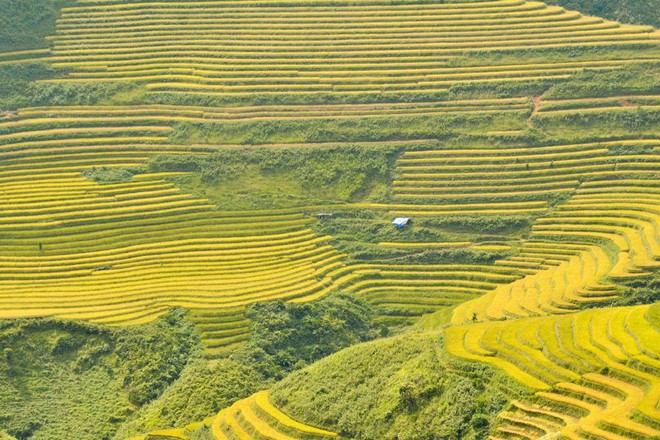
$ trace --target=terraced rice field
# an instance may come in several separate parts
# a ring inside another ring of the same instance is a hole
[[[567,62],[524,62],[485,66],[453,66],[447,60],[469,53],[551,48],[617,46],[653,47],[658,41],[658,34],[650,27],[623,25],[532,1],[497,0],[440,4],[409,2],[398,4],[370,1],[357,3],[299,2],[280,4],[273,2],[133,2],[129,3],[91,2],[64,9],[53,38],[51,61],[54,66],[72,69],[68,78],[51,80],[61,82],[137,81],[146,83],[150,93],[222,95],[340,93],[349,94],[423,91],[427,93],[441,93],[457,83],[517,82],[565,78],[584,69],[610,69],[649,60],[645,57]]]
[[[303,424],[291,418],[276,408],[269,400],[268,391],[262,391],[237,402],[230,407],[221,411],[212,421],[211,431],[214,439],[219,440],[226,440],[234,438],[267,438],[275,440],[290,440],[297,439],[320,440],[339,437],[336,433]]]
[[[14,125],[34,126],[45,123],[71,124],[78,121],[93,124],[103,124],[124,123],[129,119],[135,124],[139,121],[167,123],[184,122],[204,122],[202,123],[266,120],[335,119],[351,119],[375,117],[390,117],[423,116],[439,114],[475,114],[507,112],[525,114],[530,111],[530,99],[524,98],[488,99],[449,101],[433,101],[418,103],[399,102],[374,104],[280,105],[214,107],[169,105],[111,106],[82,106],[22,108],[18,114],[26,118]]]
[[[598,98],[572,99],[543,99],[539,104],[538,115],[551,114],[555,115],[563,112],[578,111],[581,113],[587,112],[605,112],[631,110],[641,107],[657,110],[660,103],[660,96],[632,95],[630,96],[618,96]]]
[[[522,200],[549,200],[558,193],[572,196],[567,203],[561,204],[548,215],[537,219],[532,229],[532,241],[525,244],[514,259],[495,262],[500,266],[508,266],[528,273],[527,277],[497,288],[475,300],[460,305],[454,314],[455,323],[475,319],[495,319],[551,313],[564,313],[589,302],[612,300],[613,286],[601,283],[603,277],[618,278],[645,276],[644,269],[657,268],[660,263],[659,232],[657,228],[657,180],[652,176],[658,168],[657,140],[607,142],[520,149],[407,151],[398,162],[399,177],[394,182],[395,198],[405,202],[434,203],[439,207],[456,201],[475,200],[475,207],[485,202],[510,201],[508,206],[529,203]],[[612,154],[614,146],[646,146],[643,154]],[[425,215],[422,210],[410,210],[417,215]]]
[[[173,306],[189,307],[202,323],[205,316],[218,315],[218,309],[236,308],[255,301],[270,298],[295,298],[315,294],[327,287],[320,279],[337,264],[342,255],[327,244],[329,237],[318,237],[305,226],[310,222],[302,214],[234,213],[219,213],[207,202],[182,194],[171,184],[148,175],[133,183],[98,186],[73,173],[47,172],[34,166],[35,172],[44,173],[38,193],[25,194],[19,186],[2,185],[2,198],[7,210],[3,212],[2,253],[2,317],[19,317],[52,315],[109,324],[133,324],[151,320]],[[215,341],[230,336],[221,330],[226,323],[203,327],[207,339]],[[46,207],[43,201],[34,202],[36,196],[52,199],[54,190],[62,198]],[[233,322],[245,326],[246,321],[239,319]]]
[[[244,118],[295,118],[360,117],[373,111],[410,111],[405,105],[339,105],[224,109],[166,106],[124,107],[55,107],[22,109],[16,117],[0,123],[0,193],[3,203],[2,262],[2,317],[53,315],[112,324],[129,324],[150,321],[173,305],[189,307],[211,353],[218,353],[242,343],[249,335],[243,307],[254,301],[275,298],[308,300],[340,287],[363,295],[387,316],[409,319],[448,306],[459,305],[454,320],[489,319],[571,311],[585,303],[607,301],[617,293],[600,279],[643,276],[645,269],[656,267],[659,253],[655,183],[646,179],[657,166],[658,141],[619,141],[531,148],[407,151],[398,161],[393,204],[333,205],[333,209],[357,207],[387,210],[393,215],[427,216],[516,215],[538,217],[551,211],[548,201],[556,193],[573,194],[572,200],[535,224],[532,233],[537,239],[524,245],[520,255],[492,266],[414,265],[407,267],[341,264],[342,256],[328,244],[330,237],[317,237],[309,228],[304,208],[275,211],[219,212],[205,200],[183,194],[161,174],[139,174],[130,182],[100,185],[80,175],[93,167],[129,167],[144,164],[152,155],[210,151],[223,146],[186,146],[169,144],[167,135],[176,121],[223,121]],[[470,100],[418,108],[422,111],[470,109]],[[615,155],[609,149],[623,145],[648,147],[644,155]],[[528,100],[493,100],[492,104],[518,111]],[[611,206],[612,196],[625,201],[626,206]],[[556,239],[572,242],[570,246],[552,244]],[[615,257],[603,248],[616,247]],[[607,180],[622,175],[629,180]],[[585,177],[596,180],[580,184]]]
[[[219,212],[208,201],[183,194],[161,174],[141,174],[129,182],[102,185],[86,179],[81,173],[92,168],[137,166],[158,152],[183,153],[185,149],[138,142],[161,142],[169,128],[157,126],[55,128],[21,131],[11,121],[0,141],[0,199],[2,204],[0,242],[0,301],[3,318],[51,315],[115,325],[127,325],[149,321],[176,305],[190,308],[210,348],[215,349],[247,338],[247,322],[242,316],[242,307],[254,301],[270,298],[298,298],[324,293],[329,286],[324,274],[340,264],[341,254],[327,244],[329,237],[318,237],[308,227],[310,220],[300,212]],[[112,131],[111,142],[101,136],[108,130]]]
[[[500,415],[501,423],[495,438],[539,438],[548,433],[560,431],[562,436],[569,439],[592,438],[618,439],[627,438],[657,439],[660,414],[657,407],[660,396],[660,353],[657,343],[660,331],[646,319],[649,311],[655,305],[591,310],[572,314],[449,327],[447,331],[448,350],[459,356],[484,362],[503,368],[511,375],[531,388],[537,389],[536,398],[526,402],[515,402],[510,410]]]
[[[407,151],[397,162],[398,177],[393,183],[396,202],[405,203],[435,204],[454,203],[458,201],[472,200],[478,203],[508,201],[512,208],[525,201],[547,200],[558,194],[573,194],[580,185],[580,179],[607,179],[612,177],[654,173],[658,166],[658,151],[652,150],[640,155],[612,154],[613,147],[630,147],[643,146],[654,149],[660,145],[658,140],[611,141],[544,147],[484,149]]]
[[[499,286],[512,282],[520,277],[520,273],[514,269],[484,265],[424,265],[420,264],[408,265],[363,264],[349,266],[350,275],[337,279],[336,285],[341,287],[345,284],[344,291],[353,292],[367,299],[385,316],[395,320],[416,318],[426,313],[431,313],[443,307],[451,307],[484,294]]]
[[[187,440],[193,431],[203,425],[209,428],[212,438],[217,440],[265,438],[276,440],[324,440],[340,437],[336,433],[304,424],[291,418],[276,407],[270,400],[268,391],[260,391],[244,399],[240,400],[228,408],[221,410],[218,414],[208,418],[201,422],[191,424],[184,428],[166,429],[153,431],[144,436],[140,436],[126,440],[171,440],[176,439]]]
[[[497,215],[507,209],[527,213],[546,213],[546,202],[524,202],[514,206],[499,203],[430,205],[380,204],[344,205],[244,212],[221,212],[204,199],[190,197],[166,179],[173,173],[138,174],[129,182],[101,184],[88,180],[81,173],[94,169],[143,166],[153,155],[213,151],[223,145],[176,145],[168,142],[171,125],[181,120],[208,121],[266,116],[275,118],[332,117],[348,112],[352,117],[379,110],[373,106],[286,106],[269,108],[217,109],[165,106],[125,107],[53,107],[21,109],[15,117],[0,121],[0,191],[2,231],[0,235],[0,317],[56,316],[115,325],[128,325],[151,321],[174,305],[191,309],[190,319],[197,324],[210,355],[217,355],[242,343],[250,334],[244,312],[246,304],[268,299],[311,300],[342,286],[363,294],[378,307],[392,315],[415,316],[469,299],[517,276],[517,271],[505,268],[436,266],[397,268],[381,266],[344,266],[341,254],[329,244],[330,237],[317,236],[309,228],[308,210],[362,207],[394,212],[429,209],[448,215]],[[428,110],[472,107],[469,101],[428,106]],[[493,100],[494,105],[519,107],[528,105],[524,100]],[[401,105],[381,106],[396,113]],[[404,299],[397,294],[402,289],[410,293]]]
[[[588,303],[607,302],[617,297],[617,291],[613,283],[602,280],[608,278],[612,281],[622,278],[644,277],[650,273],[643,271],[642,267],[657,267],[658,260],[650,254],[643,230],[644,225],[633,222],[631,227],[604,226],[608,232],[588,232],[577,226],[572,232],[559,231],[542,235],[546,237],[571,238],[575,240],[561,243],[536,241],[526,243],[520,256],[510,260],[499,261],[495,264],[511,266],[530,271],[530,275],[509,285],[500,287],[477,299],[458,306],[454,314],[454,322],[458,323],[472,319],[501,319],[507,317],[519,317],[557,313],[567,313]],[[589,245],[584,242],[602,240],[605,244],[615,246],[618,252],[613,255],[605,251],[605,246]],[[657,240],[657,236],[646,238]]]
[[[454,88],[559,82],[581,72],[657,65],[658,31],[644,26],[623,25],[532,1],[514,0],[461,1],[448,3],[364,1],[354,2],[258,1],[132,1],[94,0],[63,9],[48,49],[0,53],[0,65],[44,60],[68,72],[45,82],[81,85],[112,82],[137,82],[146,92],[149,104],[27,107],[0,120],[0,318],[55,316],[120,326],[149,322],[176,305],[188,308],[211,358],[242,345],[251,335],[245,309],[252,303],[265,300],[312,301],[338,289],[367,298],[386,323],[414,322],[421,315],[452,307],[451,324],[445,331],[447,349],[456,356],[499,367],[535,392],[531,397],[514,401],[500,416],[491,440],[556,438],[593,440],[656,439],[660,436],[660,333],[649,317],[659,306],[605,307],[621,295],[620,282],[651,277],[660,267],[660,139],[641,129],[626,136],[552,137],[540,146],[531,135],[547,121],[568,117],[631,116],[637,112],[658,113],[660,98],[651,92],[564,99],[518,95],[501,99],[496,91],[478,99],[455,99]],[[293,148],[360,145],[401,147],[404,152],[397,158],[389,201],[230,212],[181,191],[170,179],[178,173],[142,173],[125,182],[100,184],[83,177],[90,169],[140,167],[159,154],[204,154],[227,148]],[[528,236],[515,242],[481,244],[470,241],[382,241],[380,248],[510,250],[512,255],[489,264],[351,263],[332,243],[333,237],[315,234],[310,213],[361,209],[424,220],[473,217],[526,219],[533,223]],[[366,118],[452,117],[473,115],[517,117],[519,128],[479,134],[477,146],[462,147],[438,126],[438,138],[411,135],[402,140],[322,142],[236,145],[226,141],[182,146],[171,139],[175,124],[331,121],[347,125]],[[205,422],[216,439],[318,439],[338,437],[336,433],[303,424],[277,409],[263,391],[224,409]],[[152,432],[150,438],[186,438],[195,427]],[[227,98],[212,106],[200,106],[200,98]],[[567,48],[575,51],[576,57],[554,56]],[[197,105],[166,105],[153,102],[193,102]],[[308,97],[324,104],[297,105]],[[276,104],[250,105],[257,99]]]
[[[0,52],[0,65],[14,64],[19,63],[31,62],[38,61],[45,58],[50,55],[50,51],[47,47],[43,49],[38,49],[26,50],[7,52]]]
[[[618,297],[617,280],[648,277],[660,264],[658,219],[657,140],[605,142],[522,149],[407,151],[398,162],[399,177],[394,182],[395,198],[403,202],[434,203],[439,206],[456,200],[482,202],[552,199],[554,193],[565,193],[569,198],[535,220],[529,241],[524,242],[515,256],[494,262],[496,267],[505,267],[526,274],[458,305],[453,312],[452,325],[445,330],[448,350],[457,356],[497,366],[537,392],[533,400],[513,403],[510,409],[500,415],[500,422],[492,439],[537,439],[560,431],[562,438],[579,439],[657,438],[660,434],[659,385],[658,329],[645,320],[650,306],[600,309],[578,312],[585,304],[607,304]],[[641,153],[622,156],[615,153],[622,146]]]

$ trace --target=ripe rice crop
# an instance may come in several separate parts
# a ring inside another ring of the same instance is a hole
[[[278,409],[270,402],[268,392],[261,391],[245,399],[239,401],[230,407],[219,412],[212,422],[212,436],[217,440],[232,438],[253,438],[253,435],[260,436],[266,436],[271,439],[288,440],[299,438],[318,440],[339,437],[336,433],[310,426],[292,419]]]
[[[590,47],[658,43],[652,28],[607,22],[536,2],[494,2],[438,4],[413,3],[396,5],[374,2],[341,5],[301,2],[284,5],[273,2],[237,6],[226,2],[187,3],[185,8],[169,3],[98,4],[64,8],[52,40],[52,60],[56,66],[72,69],[71,77],[51,80],[71,82],[145,81],[151,95],[165,92],[212,93],[216,96],[269,92],[283,96],[321,91],[332,93],[418,90],[431,93],[458,83],[528,81],[562,78],[581,69],[606,69],[643,61],[632,59],[526,64],[480,67],[444,66],[438,62],[472,52],[543,48]],[[426,69],[415,68],[425,62],[430,67],[432,57],[435,65]],[[244,36],[239,41],[233,37],[237,34]]]
[[[657,376],[647,372],[644,366],[658,365],[657,350],[650,355],[640,351],[639,344],[646,346],[658,337],[658,331],[644,319],[652,306],[638,306],[626,308],[615,308],[586,311],[568,315],[524,319],[507,322],[475,324],[447,328],[448,349],[458,356],[489,363],[505,369],[515,378],[533,388],[545,390],[552,384],[554,390],[536,392],[538,406],[520,405],[511,412],[503,413],[499,430],[503,433],[517,424],[518,418],[524,418],[538,428],[544,425],[545,416],[551,414],[562,423],[561,434],[569,438],[583,438],[582,433],[609,438],[617,438],[616,434],[622,432],[645,438],[657,436],[660,432],[642,419],[630,418],[636,413],[642,413],[651,420],[657,420],[656,406],[660,395],[660,382]],[[575,417],[572,408],[579,408],[586,415]],[[581,401],[566,392],[577,393],[587,397]],[[635,355],[640,363],[632,364],[627,361]],[[537,340],[538,348],[525,342]],[[602,386],[617,393],[602,391]],[[606,373],[599,372],[606,367]]]

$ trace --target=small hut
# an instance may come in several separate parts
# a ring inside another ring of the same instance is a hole
[[[392,223],[397,229],[402,230],[411,225],[411,219],[409,218],[395,218],[393,222]]]

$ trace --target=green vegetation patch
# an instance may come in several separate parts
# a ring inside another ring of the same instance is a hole
[[[365,439],[485,439],[494,417],[504,406],[509,399],[521,391],[501,374],[490,368],[455,360],[442,351],[442,338],[436,333],[413,334],[376,341],[344,350],[290,376],[275,386],[271,393],[275,404],[288,414],[303,422],[333,430],[348,438]]]
[[[0,424],[12,435],[18,439],[51,439],[55,438],[106,439],[111,437],[114,426],[131,412],[131,406],[126,398],[120,382],[114,376],[112,369],[107,368],[112,353],[112,337],[105,332],[71,325],[69,329],[63,329],[55,323],[27,328],[18,324],[3,329],[0,336],[3,358],[0,364],[0,405],[1,410]]]
[[[424,242],[466,242],[481,243],[495,240],[499,242],[508,240],[511,234],[527,229],[532,221],[526,218],[492,217],[462,217],[414,218],[412,226],[401,231],[391,225],[393,218],[392,213],[368,209],[339,210],[330,218],[322,219],[313,226],[319,235],[331,235],[335,246],[352,260],[359,262],[409,264],[430,264],[487,263],[508,256],[509,251],[485,251],[471,249],[467,247],[453,248],[424,248]],[[397,243],[419,243],[421,247],[383,247],[380,242]]]
[[[641,137],[646,133],[652,135],[660,130],[660,110],[634,107],[613,110],[592,112],[577,112],[544,115],[542,114],[536,115],[533,119],[535,126],[551,135],[566,137],[573,136],[578,139],[590,136],[594,138]]]
[[[374,322],[374,312],[366,302],[353,296],[345,295],[331,295],[313,303],[291,304],[280,302],[257,303],[250,307],[247,314],[251,321],[251,336],[246,346],[229,353],[224,358],[208,363],[202,360],[192,362],[182,372],[179,378],[157,399],[140,409],[133,418],[121,427],[116,436],[117,440],[158,429],[180,427],[203,419],[260,390],[272,386],[275,381],[320,359],[349,346],[387,334],[386,330]]]
[[[570,99],[633,95],[657,95],[660,91],[660,73],[658,73],[658,66],[656,62],[651,62],[647,64],[630,65],[619,69],[601,71],[587,70],[576,74],[552,87],[543,98],[556,99]]]
[[[367,91],[358,94],[349,92],[345,93],[341,91],[308,93],[255,93],[239,95],[210,95],[163,92],[151,93],[147,98],[149,103],[177,105],[195,105],[211,107],[229,105],[286,105],[343,104],[358,104],[404,102],[424,102],[448,99],[448,91],[427,91],[421,90],[399,92],[395,91],[371,92]]]
[[[528,110],[490,114],[443,114],[412,116],[350,118],[346,119],[272,120],[263,120],[243,122],[209,123],[191,123],[187,122],[176,124],[170,138],[173,143],[232,144],[256,145],[263,144],[337,142],[354,142],[395,141],[426,139],[434,140],[446,137],[472,134],[478,135],[488,131],[524,129]]]
[[[625,23],[640,24],[645,24],[653,26],[657,28],[660,27],[660,1],[656,0],[637,0],[633,1],[623,0],[610,0],[606,1],[598,0],[547,0],[545,3],[553,5],[558,5],[570,10],[577,10],[584,14],[601,17]]]
[[[201,355],[201,349],[194,326],[183,319],[183,311],[175,311],[148,325],[119,329],[110,329],[90,324],[50,319],[0,321],[0,424],[7,433],[21,440],[87,439],[91,440],[110,439],[118,428],[140,406],[160,396],[167,386],[176,380],[189,360]]]
[[[64,76],[65,71],[53,67],[45,63],[27,63],[0,65],[0,110],[15,110],[19,108],[38,106],[92,105],[97,104],[109,105],[114,104],[127,104],[133,102],[136,97],[142,95],[140,85],[127,82],[103,83],[37,83],[36,81]]]
[[[374,324],[374,312],[365,301],[349,295],[332,295],[315,302],[298,304],[286,304],[280,301],[254,304],[248,310],[247,315],[251,320],[251,338],[247,345],[231,357],[235,359],[243,359],[245,363],[253,366],[266,377],[278,379],[290,372],[303,367],[344,348],[387,334],[387,330]]]
[[[0,2],[0,52],[15,51],[48,47],[44,37],[55,33],[55,22],[59,15],[59,11],[62,7],[75,5],[75,0],[11,0]]]
[[[114,436],[117,440],[158,429],[186,426],[190,423],[199,421],[215,413],[221,408],[228,407],[237,400],[244,398],[268,386],[262,375],[252,367],[231,359],[221,359],[211,364],[204,360],[195,361],[185,368],[179,378],[156,400],[139,410],[136,416],[122,426]]]
[[[83,176],[92,181],[103,184],[110,183],[119,183],[131,181],[134,175],[139,174],[144,172],[144,169],[140,167],[118,167],[114,168],[102,167],[94,167],[83,172]]]
[[[631,306],[635,305],[656,303],[660,302],[660,271],[655,271],[650,277],[636,278],[628,280],[619,280],[618,283],[623,286],[621,296],[615,301],[613,305],[618,306]]]
[[[385,198],[394,162],[400,150],[395,147],[337,147],[331,148],[271,149],[266,148],[221,150],[211,155],[164,155],[153,158],[147,166],[151,172],[174,171],[194,172],[194,175],[177,178],[176,182],[184,191],[208,198],[224,210],[265,209],[331,203],[353,202],[366,200],[379,201]]]

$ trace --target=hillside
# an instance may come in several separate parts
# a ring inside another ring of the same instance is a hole
[[[518,0],[392,1],[165,0],[21,1],[0,3],[0,438],[32,439],[324,439],[651,439],[660,437],[660,295],[660,35],[652,2],[542,2]],[[412,221],[399,230],[391,222],[401,216]]]
[[[589,0],[552,0],[545,3],[558,5],[568,9],[577,10],[588,15],[597,16],[625,23],[640,24],[647,24],[657,28],[660,24],[660,3],[656,0],[647,0],[631,2],[625,1],[618,1],[604,2]]]

